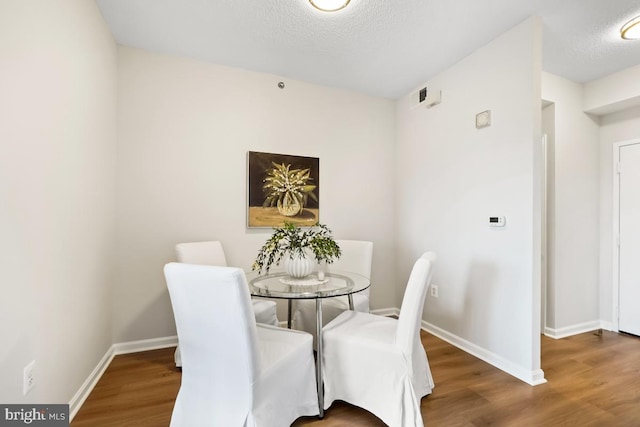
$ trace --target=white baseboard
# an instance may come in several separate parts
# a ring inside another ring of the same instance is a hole
[[[99,380],[113,359],[117,355],[146,351],[176,346],[178,342],[177,336],[158,338],[113,344],[71,400],[70,405],[70,420],[72,420]],[[531,385],[537,385],[545,383],[544,374],[542,370],[527,371],[500,356],[427,322],[422,321],[422,329],[474,356]],[[611,322],[595,321],[573,326],[557,329],[545,328],[545,335],[557,339],[597,329],[613,330]],[[383,308],[370,311],[374,314],[385,316],[398,316],[401,311],[397,308]]]
[[[547,382],[541,369],[529,371],[498,355],[434,325],[422,320],[422,329],[474,356],[515,377],[528,384],[533,386],[542,384]]]
[[[443,340],[513,376],[533,386],[545,383],[544,373],[541,369],[529,371],[496,354],[474,344],[445,330],[423,320],[420,325],[422,329]],[[385,308],[370,311],[374,314],[390,316],[392,315],[399,316],[400,312],[399,308]]]
[[[113,353],[113,346],[107,350],[107,351],[92,372],[69,402],[70,422],[71,422],[96,385],[115,356]]]
[[[112,346],[115,355],[127,354],[153,350],[177,346],[178,342],[177,336],[168,336],[170,337],[165,337],[121,343],[117,343]]]
[[[600,329],[608,330],[612,330],[612,323],[610,322],[599,320],[593,321],[561,328],[556,329],[547,327],[544,330],[544,335],[556,339],[560,339],[575,335]]]
[[[609,321],[600,320],[600,325],[601,329],[609,331],[614,331],[613,322]],[[617,330],[616,332],[618,332]]]
[[[381,309],[378,309],[369,311],[373,314],[383,316],[399,316],[400,310],[397,308],[385,308]]]
[[[178,342],[177,336],[169,336],[160,338],[113,344],[108,350],[71,400],[69,404],[70,421],[72,421],[112,361],[116,355],[126,354],[176,346]]]

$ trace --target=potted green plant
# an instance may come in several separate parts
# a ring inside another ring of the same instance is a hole
[[[279,164],[272,162],[273,167],[266,171],[266,176],[264,180],[263,189],[265,196],[263,206],[268,207],[276,206],[279,213],[285,216],[291,217],[302,213],[309,197],[317,201],[317,197],[314,193],[316,186],[309,183],[312,179],[310,176],[310,169],[291,169],[291,164]]]
[[[331,230],[325,225],[319,223],[306,229],[298,227],[292,223],[285,222],[283,227],[275,228],[273,233],[260,249],[257,257],[252,266],[252,270],[257,270],[259,274],[268,273],[272,265],[278,265],[284,257],[285,265],[288,274],[294,277],[304,277],[312,272],[316,263],[325,262],[329,264],[341,256],[341,251],[331,234]]]

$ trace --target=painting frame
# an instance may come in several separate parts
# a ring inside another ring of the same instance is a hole
[[[304,227],[310,227],[319,222],[320,214],[320,194],[319,157],[310,157],[297,155],[247,151],[247,208],[246,212],[248,228],[265,228],[282,227],[287,222]]]

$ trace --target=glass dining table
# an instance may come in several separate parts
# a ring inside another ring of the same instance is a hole
[[[282,272],[260,275],[256,272],[247,273],[247,279],[251,296],[288,300],[287,325],[291,329],[292,311],[292,301],[299,299],[316,299],[316,335],[317,339],[316,372],[319,413],[321,419],[324,415],[323,371],[322,350],[322,299],[343,296],[347,296],[349,301],[349,308],[353,310],[352,294],[361,292],[370,287],[370,280],[362,275],[346,271],[332,271],[319,276],[315,274],[301,279],[293,278],[286,273]]]

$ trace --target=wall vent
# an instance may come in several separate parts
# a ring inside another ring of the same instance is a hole
[[[442,94],[441,90],[437,90],[429,89],[428,86],[425,86],[411,93],[410,97],[411,99],[411,109],[421,106],[426,106],[428,109],[440,103],[442,98]]]

